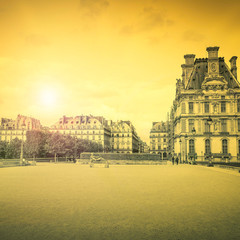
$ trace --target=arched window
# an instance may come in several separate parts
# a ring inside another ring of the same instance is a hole
[[[192,139],[190,140],[189,141],[189,153],[195,153],[195,151],[194,140]]]
[[[238,152],[240,155],[240,140],[238,140]]]
[[[210,142],[209,138],[208,140],[207,138],[205,141],[205,153],[209,154],[210,152],[211,154]]]
[[[228,154],[228,144],[226,139],[222,140],[222,153],[226,154],[227,152]]]

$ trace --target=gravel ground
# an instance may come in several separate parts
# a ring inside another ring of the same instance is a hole
[[[0,240],[6,240],[44,240],[48,239],[55,240],[91,239],[96,240],[136,240],[149,239],[190,240],[207,239],[222,240],[240,239],[240,174],[228,170],[186,165],[130,166],[110,166],[110,168],[91,168],[87,165],[42,163],[37,166],[25,167],[4,168],[0,169]]]

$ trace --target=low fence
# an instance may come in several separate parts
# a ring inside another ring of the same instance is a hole
[[[20,159],[0,159],[0,167],[9,167],[20,166]]]
[[[135,160],[142,161],[146,160],[157,161],[162,161],[160,155],[155,154],[135,153],[129,154],[119,153],[81,153],[80,158],[83,159],[90,159],[91,154],[94,156],[102,157],[107,160]]]
[[[221,164],[228,163],[240,163],[240,159],[236,156],[230,156],[229,158],[225,158],[215,157],[211,158],[211,161],[215,163],[223,163]],[[204,156],[196,156],[195,161],[197,162],[201,162],[205,163],[204,162],[208,163],[209,159]],[[189,161],[193,161],[194,159],[195,158],[190,159],[189,157],[188,160]],[[180,160],[185,161],[183,160],[187,161],[183,158]]]
[[[224,162],[216,161],[212,161],[213,166],[214,165],[223,166],[235,167],[240,168],[240,162]],[[209,161],[196,161],[197,164],[206,165],[208,165]]]
[[[36,159],[32,158],[27,158],[25,159],[29,161],[33,161],[35,160],[37,162],[55,162],[55,161],[54,157],[49,157],[51,158],[34,158]],[[57,157],[56,160],[56,162],[73,162],[73,158],[61,157]]]
[[[162,160],[159,155],[153,154],[143,154],[135,153],[131,154],[113,153],[81,153],[80,158],[81,159],[77,159],[77,163],[81,164],[85,164],[89,163],[89,161],[92,154],[95,157],[101,157],[108,161],[109,165],[162,165],[167,164],[167,160]]]

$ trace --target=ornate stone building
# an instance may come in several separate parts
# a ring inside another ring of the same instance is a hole
[[[3,118],[0,119],[0,140],[3,141],[10,141],[14,139],[14,138],[18,138],[22,139],[22,137],[25,141],[26,136],[26,132],[29,130],[37,130],[41,129],[41,126],[40,121],[31,117],[24,116],[20,115],[18,115],[16,119],[16,120],[11,119]]]
[[[162,158],[166,159],[168,155],[168,145],[169,141],[168,136],[168,126],[167,122],[153,122],[151,131],[150,132],[150,153],[155,154],[159,154],[160,156],[160,158]]]
[[[177,79],[176,88],[176,95],[173,106],[172,116],[173,131],[174,141],[172,149],[176,154],[180,155],[182,160],[193,158],[197,158],[197,160],[210,159],[218,160],[237,159],[240,152],[240,85],[237,79],[237,70],[236,63],[237,57],[233,56],[230,60],[230,68],[226,63],[223,57],[218,57],[218,53],[219,47],[207,47],[208,58],[197,58],[192,54],[185,55],[185,64],[182,65],[182,79]]]
[[[111,122],[108,121],[101,116],[95,116],[89,115],[91,116],[84,116],[68,117],[64,116],[60,118],[58,122],[51,126],[50,131],[53,132],[58,132],[62,134],[68,134],[75,137],[83,139],[85,139],[96,142],[102,145],[104,150],[106,151],[110,151],[111,149],[111,126]]]
[[[140,140],[138,136],[134,127],[130,121],[116,121],[118,122],[113,122],[111,126],[112,138],[112,152],[117,153],[135,153],[139,152],[139,142]]]

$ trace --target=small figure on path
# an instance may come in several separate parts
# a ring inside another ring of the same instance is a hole
[[[174,154],[172,157],[172,165],[174,165]]]
[[[176,160],[176,164],[178,165],[179,160],[177,155]]]

